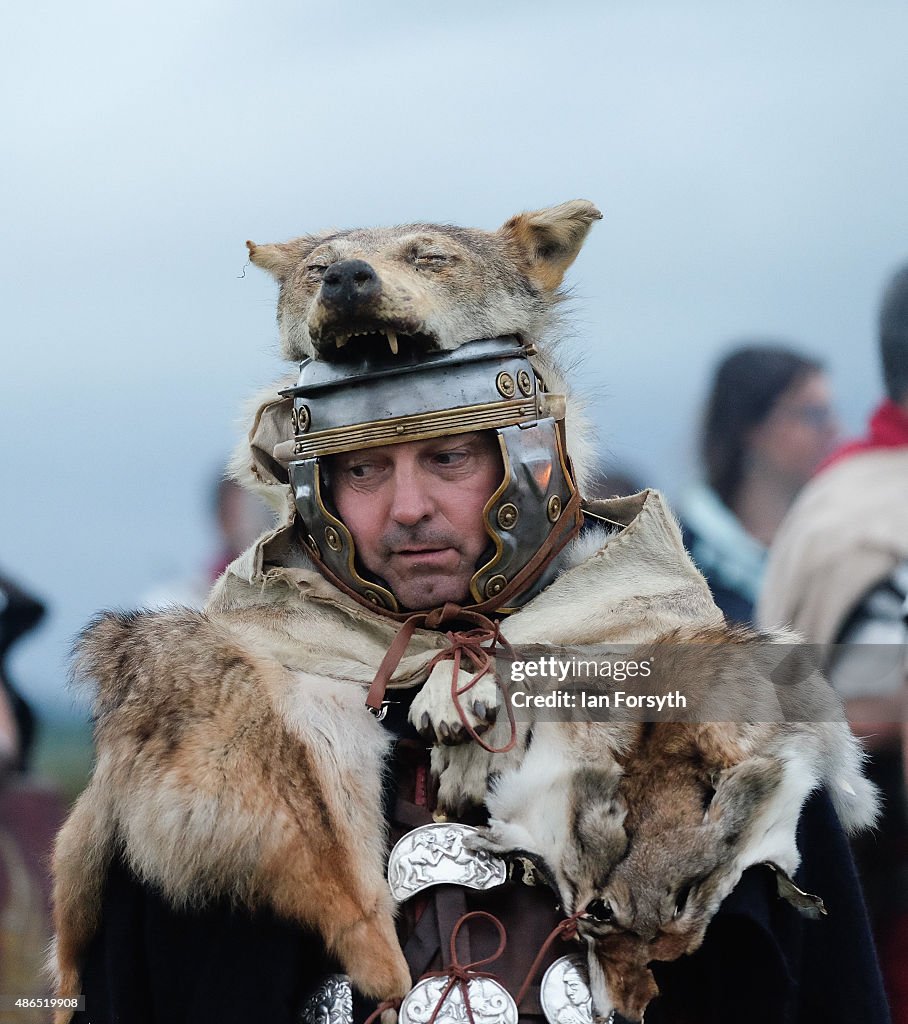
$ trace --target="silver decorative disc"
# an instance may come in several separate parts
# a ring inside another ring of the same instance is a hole
[[[578,955],[570,955],[559,958],[548,968],[543,977],[540,988],[540,1001],[547,1020],[552,1024],[593,1024],[592,1002],[585,959]]]
[[[328,976],[306,1001],[301,1014],[301,1024],[353,1024],[352,989],[350,978],[342,973]]]
[[[471,978],[468,983],[470,1007],[476,1024],[518,1024],[518,1009],[512,997],[498,982],[491,978]],[[436,1008],[449,981],[448,977],[431,977],[418,982],[404,999],[399,1011],[399,1024],[427,1024]],[[465,1003],[461,984],[455,983],[445,999],[435,1019],[435,1024],[469,1024],[470,1020]]]
[[[416,828],[400,839],[391,852],[388,863],[388,880],[392,895],[398,901],[402,901],[427,888],[437,884],[456,884],[479,890],[490,889],[503,883],[507,876],[507,866],[501,858],[483,851],[470,851],[463,846],[464,838],[479,831],[476,827],[455,823],[437,823]]]

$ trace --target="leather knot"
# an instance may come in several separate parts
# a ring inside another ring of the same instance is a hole
[[[428,613],[418,613],[405,620],[382,661],[367,694],[366,705],[374,714],[380,713],[387,685],[400,662],[417,626],[438,629],[446,623],[466,622],[474,624],[472,629],[448,630],[445,635],[450,645],[436,654],[427,665],[430,670],[441,661],[452,659],[451,697],[461,722],[471,739],[489,753],[506,753],[516,745],[516,723],[506,687],[500,678],[495,680],[501,691],[510,729],[509,739],[505,746],[497,748],[486,743],[471,725],[459,699],[490,672],[494,674],[494,659],[497,651],[502,650],[508,658],[513,658],[513,648],[500,634],[500,621],[490,619],[480,613],[463,609],[452,603],[448,603]],[[469,660],[474,674],[463,686],[459,686],[459,675],[464,657]]]
[[[464,1005],[470,1024],[475,1024],[469,993],[469,981],[475,978],[495,978],[491,972],[477,969],[498,959],[506,948],[506,931],[501,922],[493,915],[484,911],[473,911],[460,917],[452,930],[450,941],[450,965],[443,970],[428,972],[423,978],[448,976],[448,980],[430,1017],[426,1024],[434,1024],[446,1000],[455,986],[460,986]],[[457,955],[456,942],[461,927],[471,919],[484,919],[493,923],[499,933],[499,944],[494,953],[489,956],[464,964],[460,963]]]

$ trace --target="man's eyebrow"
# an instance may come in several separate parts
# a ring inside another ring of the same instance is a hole
[[[334,456],[340,465],[348,465],[355,464],[362,461],[377,457],[377,449],[365,448],[367,449],[359,449],[349,452],[340,453]]]
[[[439,447],[465,445],[469,446],[483,443],[484,439],[480,433],[476,432],[445,436],[433,440],[433,446]]]
[[[368,450],[359,450],[352,452],[338,453],[329,457],[329,467],[336,471],[343,471],[351,466],[363,461],[364,458],[368,456]]]

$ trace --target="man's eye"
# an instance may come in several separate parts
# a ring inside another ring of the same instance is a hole
[[[468,457],[468,453],[464,451],[458,450],[456,451],[451,451],[437,452],[434,458],[437,464],[444,466],[452,466],[459,465]]]

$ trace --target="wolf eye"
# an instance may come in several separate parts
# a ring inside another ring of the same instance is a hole
[[[418,252],[413,255],[413,262],[418,266],[439,266],[452,258],[448,255],[443,253],[423,252]]]
[[[327,264],[317,263],[319,264],[310,264],[306,269],[307,274],[315,278],[320,279],[322,278],[327,270],[329,265]]]

